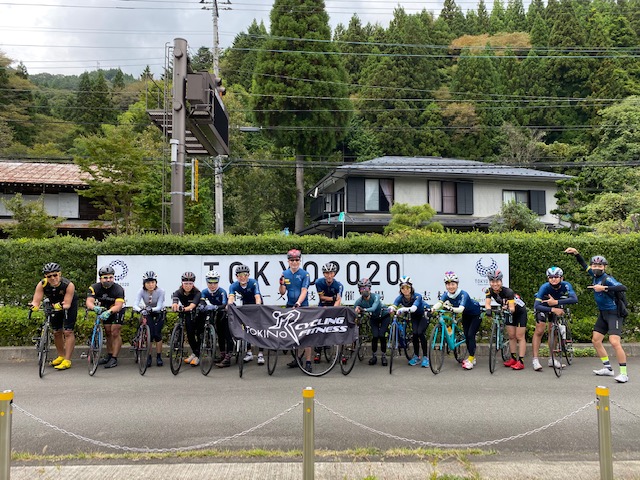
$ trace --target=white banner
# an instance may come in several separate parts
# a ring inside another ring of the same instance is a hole
[[[318,305],[318,296],[313,284],[318,277],[322,277],[322,265],[330,261],[337,263],[339,270],[335,278],[344,285],[343,304],[350,305],[358,298],[357,280],[367,276],[373,284],[373,291],[381,294],[384,302],[391,303],[399,293],[398,280],[403,275],[409,275],[417,292],[421,293],[428,303],[433,304],[444,289],[444,272],[453,271],[460,277],[460,288],[466,291],[474,298],[483,300],[488,283],[485,275],[488,270],[498,268],[504,272],[504,284],[509,286],[509,254],[486,253],[482,254],[443,254],[429,255],[417,254],[303,255],[302,267],[310,273],[311,286],[309,290],[309,305]],[[181,274],[187,270],[196,273],[196,286],[201,290],[206,287],[205,275],[208,270],[217,270],[221,276],[220,286],[226,290],[235,279],[235,268],[241,264],[249,265],[252,277],[258,281],[265,304],[285,305],[285,299],[278,294],[278,282],[283,270],[288,268],[286,255],[172,255],[168,256],[140,255],[100,255],[97,260],[98,267],[109,265],[115,269],[116,281],[125,289],[127,306],[135,301],[136,294],[142,286],[142,274],[151,269],[158,275],[158,285],[165,290],[167,306],[171,301],[171,293],[180,287]]]

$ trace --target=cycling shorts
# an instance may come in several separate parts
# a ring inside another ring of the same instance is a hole
[[[165,315],[160,312],[153,312],[149,315],[147,323],[150,329],[151,340],[157,342],[162,342],[162,330],[164,326],[165,320]]]
[[[72,331],[74,330],[77,318],[77,304],[72,304],[71,308],[67,312],[66,319],[64,314],[64,310],[60,311],[53,311],[51,318],[51,326],[54,331],[59,331],[63,329],[67,331]]]
[[[526,309],[519,309],[517,308],[513,314],[505,317],[506,318],[505,325],[514,327],[526,327],[527,323],[527,314]]]
[[[113,314],[113,313],[105,320],[103,322],[104,325],[123,325],[124,321],[124,312],[120,311],[120,312]]]
[[[598,317],[593,330],[603,335],[607,334],[621,336],[624,318],[619,316],[616,310],[600,310]]]
[[[387,312],[387,314],[381,317],[370,317],[370,324],[373,338],[384,338],[389,328],[390,322],[390,316]]]
[[[426,332],[429,323],[429,319],[422,314],[412,314],[411,318],[413,333],[413,335],[423,336]]]
[[[542,323],[551,322],[552,320],[552,315],[556,315],[554,313],[548,312],[535,311],[534,314],[536,322],[537,323]]]

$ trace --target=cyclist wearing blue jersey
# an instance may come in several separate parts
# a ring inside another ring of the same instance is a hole
[[[213,314],[213,322],[217,335],[218,344],[220,351],[220,356],[215,359],[216,365],[221,368],[225,366],[230,366],[230,355],[233,350],[233,340],[228,325],[228,321],[226,316],[227,292],[219,286],[220,274],[214,270],[209,270],[205,275],[206,283],[206,287],[201,290],[201,301],[205,303],[204,310],[205,314]],[[229,353],[229,361],[227,365],[219,365],[225,361],[225,359]]]
[[[340,306],[343,292],[343,285],[334,279],[338,269],[337,265],[333,261],[322,265],[323,278],[316,279],[315,285],[319,298],[319,306],[323,307],[336,306]],[[315,348],[314,363],[318,364],[321,360],[322,349],[318,347]]]
[[[412,339],[414,347],[414,357],[409,361],[409,365],[414,366],[421,362],[421,367],[428,367],[429,365],[426,336],[426,331],[429,322],[427,317],[424,314],[424,304],[422,296],[415,291],[410,277],[406,276],[402,276],[399,281],[400,289],[400,294],[389,308],[389,313],[404,314],[409,313],[411,318],[413,335]],[[422,346],[423,356],[422,361],[420,355],[420,346]]]
[[[296,249],[291,249],[287,254],[289,268],[282,273],[279,282],[279,294],[282,296],[287,295],[286,308],[296,308],[308,306],[308,300],[307,295],[310,284],[310,278],[308,272],[301,268],[301,251]],[[311,360],[312,348],[308,347],[303,350],[306,357],[305,369],[311,372]],[[295,368],[298,366],[295,359],[287,365],[291,368]]]
[[[621,333],[624,317],[619,313],[615,298],[615,292],[625,292],[628,288],[619,282],[611,276],[604,272],[608,263],[605,257],[598,255],[592,257],[588,266],[583,258],[575,248],[569,247],[564,252],[575,256],[578,262],[592,279],[593,284],[587,288],[592,288],[599,313],[592,334],[592,342],[603,364],[603,368],[592,372],[599,376],[615,376],[606,351],[603,345],[604,336],[608,334],[610,343],[613,348],[620,367],[620,374],[614,378],[619,384],[628,382],[626,358],[626,354],[621,345]]]
[[[385,307],[384,309],[379,294],[371,292],[372,284],[368,278],[363,278],[358,283],[358,288],[361,295],[354,303],[356,313],[359,314],[366,312],[371,314],[370,323],[372,334],[372,357],[369,361],[369,365],[375,365],[377,362],[377,356],[378,342],[380,342],[381,352],[381,362],[382,366],[387,366],[386,349],[387,345],[386,334],[390,324],[390,316],[388,311]]]
[[[535,297],[534,308],[534,314],[536,321],[536,326],[532,340],[533,366],[534,370],[541,371],[542,367],[538,359],[539,349],[542,342],[542,338],[548,327],[547,323],[551,320],[554,315],[559,316],[564,315],[564,305],[576,304],[578,301],[577,296],[571,284],[563,280],[564,274],[562,269],[552,265],[546,272],[548,282],[541,286]],[[554,366],[550,357],[547,365],[550,367]],[[562,367],[556,359],[557,364],[556,368]]]
[[[480,306],[478,302],[469,296],[467,292],[458,288],[459,284],[459,278],[452,270],[445,273],[444,279],[446,291],[442,294],[440,298],[433,308],[434,311],[442,309],[448,310],[462,315],[463,332],[465,336],[469,357],[462,362],[462,368],[470,371],[476,363],[475,355],[476,349],[476,335],[479,329],[481,320],[480,315]]]
[[[249,278],[250,270],[247,265],[241,265],[236,268],[236,281],[230,285],[228,303],[233,305],[237,299],[241,300],[243,305],[256,304],[262,304],[262,298],[257,280]],[[251,348],[251,344],[247,344],[247,352],[242,361],[247,362],[254,360]],[[262,366],[265,362],[262,348],[260,348],[258,355],[258,364]]]
[[[159,367],[163,366],[162,353],[162,331],[165,319],[164,310],[165,293],[163,289],[159,288],[157,284],[157,274],[152,271],[148,271],[143,274],[143,287],[138,293],[135,301],[132,307],[134,311],[141,313],[141,320],[146,317],[150,332],[151,340],[156,342],[156,363]],[[150,353],[147,359],[147,366],[151,366],[152,360]]]

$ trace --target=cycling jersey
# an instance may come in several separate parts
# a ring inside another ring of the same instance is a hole
[[[315,283],[316,288],[319,296],[325,296],[334,298],[330,301],[320,301],[318,306],[333,306],[338,295],[342,298],[343,292],[343,285],[339,282],[334,279],[332,283],[328,284],[325,278],[319,278]]]
[[[50,300],[51,304],[62,303],[66,294],[66,291],[70,284],[70,280],[61,277],[61,281],[59,285],[55,287],[50,284],[46,278],[40,282],[43,288],[44,296]],[[72,302],[77,306],[78,299],[77,292],[74,291]]]
[[[383,312],[383,305],[378,294],[371,292],[369,297],[370,298],[366,299],[362,296],[355,301],[354,307],[359,307],[365,311],[371,314],[372,318],[378,318],[389,314],[386,309]]]
[[[194,286],[192,290],[188,293],[181,287],[172,294],[172,300],[173,304],[178,303],[185,307],[191,304],[199,305],[200,300],[201,296],[201,292]]]
[[[211,305],[215,305],[222,306],[227,304],[228,300],[227,293],[223,288],[219,287],[214,291],[211,291],[208,287],[204,287],[201,293],[201,298],[208,300]]]
[[[132,307],[134,311],[138,312],[144,309],[150,310],[151,312],[156,313],[161,312],[164,308],[165,293],[163,289],[157,287],[152,291],[150,292],[143,288],[138,293],[135,301]]]
[[[565,305],[576,304],[578,300],[577,296],[571,284],[565,281],[561,281],[555,289],[548,281],[542,285],[535,296],[534,311],[549,313],[552,308],[541,301],[551,298],[558,300],[557,308],[561,308]]]
[[[287,306],[293,306],[298,300],[303,288],[309,289],[310,283],[310,278],[308,272],[301,268],[294,273],[289,269],[283,271],[284,283],[287,294]],[[308,296],[302,301],[301,306],[308,306]]]
[[[416,306],[416,311],[412,312],[412,316],[417,314],[424,315],[424,303],[421,294],[417,293],[413,293],[409,299],[405,298],[405,296],[401,294],[395,299],[393,303],[397,306],[407,307]]]
[[[519,295],[515,293],[512,289],[503,286],[498,292],[494,291],[492,288],[488,288],[485,293],[486,293],[486,298],[490,298],[504,308],[506,308],[512,303],[514,303],[516,311],[520,309],[525,309],[525,304]]]
[[[479,303],[475,300],[471,298],[467,292],[463,290],[457,290],[455,296],[456,297],[451,297],[449,293],[445,291],[440,297],[439,302],[443,303],[447,301],[455,308],[460,307],[464,307],[463,315],[480,315],[480,307]]]
[[[124,303],[125,293],[124,288],[115,282],[110,288],[106,288],[99,282],[90,286],[86,297],[93,297],[103,308],[108,309],[112,307],[116,302],[120,301]]]
[[[241,299],[243,305],[256,304],[256,295],[261,295],[258,283],[255,279],[249,278],[245,286],[242,286],[239,281],[235,281],[229,288],[229,296],[233,295],[237,298]]]

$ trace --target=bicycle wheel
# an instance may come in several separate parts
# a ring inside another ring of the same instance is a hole
[[[468,350],[466,344],[464,333],[460,330],[456,330],[455,337],[455,341],[454,356],[458,363],[462,363],[468,356]]]
[[[496,361],[498,346],[498,342],[500,334],[497,322],[493,320],[490,340],[489,351],[489,365],[490,373],[493,374],[495,370],[496,365]]]
[[[140,325],[138,333],[138,342],[136,345],[136,354],[138,358],[138,365],[140,374],[144,375],[147,369],[147,360],[150,354],[151,342],[150,333],[150,329],[148,325]]]
[[[175,375],[177,375],[183,363],[184,349],[184,332],[182,324],[179,321],[174,327],[170,338],[169,349],[170,371]]]
[[[97,369],[100,359],[101,352],[104,334],[104,329],[101,323],[94,326],[94,327],[89,345],[88,356],[88,367],[89,375],[92,376],[94,375]]]
[[[340,349],[340,365],[341,371],[344,375],[348,375],[352,370],[358,357],[358,353],[360,349],[360,340],[358,336],[355,342],[351,344],[346,345],[342,345]]]
[[[45,322],[43,325],[40,338],[37,347],[38,357],[39,377],[42,378],[48,361],[48,354],[50,346],[50,327],[48,322]]]
[[[443,365],[445,354],[445,349],[444,347],[445,343],[443,327],[441,323],[437,323],[433,329],[429,341],[429,349],[428,354],[430,367],[433,374],[437,374],[440,372]]]
[[[404,323],[404,328],[400,329],[399,334],[398,340],[399,340],[400,349],[404,354],[407,360],[411,360],[414,355],[414,351],[412,339],[413,335],[411,321],[409,320]]]
[[[573,340],[571,330],[568,324],[565,325],[565,333],[564,337],[562,341],[563,351],[567,364],[567,365],[571,365],[574,357],[574,351]]]
[[[552,324],[551,331],[549,337],[549,342],[550,356],[555,375],[559,378],[562,374],[562,354],[561,339],[559,329],[557,324]]]
[[[392,323],[390,332],[389,336],[388,345],[387,351],[389,352],[389,373],[391,374],[393,369],[393,365],[394,357],[399,354],[398,349],[398,331],[396,323]]]
[[[214,362],[216,347],[216,336],[214,327],[210,324],[206,324],[201,341],[200,352],[200,363],[201,373],[206,376],[208,375],[212,368]]]
[[[239,377],[242,378],[243,374],[244,360],[243,360],[247,352],[247,342],[244,340],[237,340],[237,352],[238,354],[237,359],[239,370]]]
[[[272,375],[274,372],[277,364],[278,356],[278,351],[269,349],[268,351],[267,349],[267,370],[269,375]]]
[[[301,370],[307,375],[314,377],[322,376],[328,373],[333,369],[337,362],[340,354],[340,346],[335,345],[333,346],[323,347],[324,355],[328,362],[313,365],[311,373],[305,369],[306,357],[304,354],[300,356],[296,355],[295,357],[299,368]]]
[[[500,330],[501,334],[500,337],[500,341],[501,345],[497,345],[500,349],[503,362],[505,362],[511,358],[510,346],[509,341],[509,335],[506,328],[506,324],[502,323]]]

